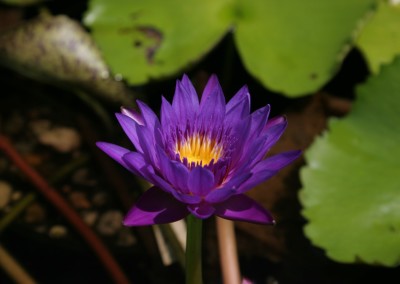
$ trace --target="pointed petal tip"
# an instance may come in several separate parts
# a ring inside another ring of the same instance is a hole
[[[300,157],[303,153],[303,151],[299,149],[295,150],[294,150],[282,153],[283,154],[287,157],[286,158],[290,160],[289,163],[290,163]]]
[[[124,122],[133,121],[131,122],[136,121],[134,117],[127,113],[131,110],[124,108],[124,112],[119,113],[115,113],[115,115],[118,121],[122,126]]]
[[[205,89],[209,89],[207,90],[212,91],[214,89],[220,89],[222,93],[222,88],[220,84],[219,80],[216,74],[212,74],[209,78],[207,82],[206,87]]]
[[[176,83],[174,95],[172,101],[172,108],[176,115],[179,120],[184,122],[193,120],[195,115],[197,112],[199,105],[199,101],[197,93],[192,83],[186,74],[181,81],[177,79]]]
[[[225,97],[221,86],[216,75],[210,77],[202,93],[200,101],[198,120],[203,124],[216,123],[222,123],[224,119],[226,111],[226,106]]]
[[[268,169],[269,169],[273,171],[276,171],[281,169],[287,166],[295,160],[302,155],[303,152],[300,150],[291,150],[293,151],[289,151],[281,153],[271,156],[259,163],[259,168],[265,167],[263,168]]]
[[[109,154],[111,153],[109,153],[112,149],[114,147],[120,147],[111,143],[101,141],[97,141],[95,144],[99,149],[105,153],[110,156],[112,156],[114,156]]]
[[[212,73],[209,79],[209,80],[213,79],[211,80],[217,80],[218,82],[218,76],[214,73]]]
[[[287,120],[286,116],[277,116],[269,119],[268,120],[264,128],[264,132],[271,128],[276,126],[277,127],[278,125],[282,127],[281,128],[285,129],[286,128],[288,123]]]
[[[140,220],[133,219],[127,216],[123,219],[122,223],[123,225],[128,227],[139,226],[146,226],[153,225],[156,223],[149,221],[151,222],[140,222]]]
[[[206,85],[207,85],[211,84],[209,85],[214,86],[217,84],[220,85],[219,82],[218,76],[217,75],[213,73],[214,74],[211,74],[208,80]]]
[[[230,198],[224,202],[216,206],[216,210],[215,214],[220,217],[231,220],[242,221],[259,224],[270,225],[274,224],[274,219],[269,211],[265,209],[259,204],[248,196],[242,194],[238,194]]]
[[[95,145],[99,148],[102,149],[102,147],[106,146],[104,145],[109,143],[102,141],[97,141],[96,143],[95,141]]]
[[[182,77],[181,81],[185,80],[189,80],[189,78],[187,74],[185,72],[182,76]]]
[[[96,146],[106,154],[120,164],[129,170],[130,170],[128,166],[124,160],[123,161],[123,156],[130,152],[132,152],[131,151],[125,148],[111,143],[99,141],[100,142],[96,142]]]

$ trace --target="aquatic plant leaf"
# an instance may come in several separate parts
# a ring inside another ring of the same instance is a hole
[[[26,22],[17,27],[0,34],[0,64],[8,67],[31,78],[69,88],[77,88],[92,93],[110,101],[121,103],[132,103],[133,96],[123,82],[114,80],[97,47],[90,36],[79,23],[63,15],[59,16],[42,15],[37,18]]]
[[[309,221],[305,228],[305,233],[315,245],[324,249],[329,257],[340,262],[354,262],[361,261],[366,263],[393,266],[400,264],[400,188],[399,184],[400,158],[400,57],[391,64],[382,68],[380,73],[369,80],[357,89],[357,99],[350,114],[344,119],[331,119],[329,126],[330,131],[319,137],[305,154],[307,165],[301,172],[303,188],[299,194],[303,208],[302,214]]]
[[[274,0],[256,1],[213,0],[201,1],[172,0],[163,2],[155,0],[139,1],[118,0],[120,1],[91,0],[84,21],[89,26],[107,61],[114,72],[122,74],[131,84],[143,84],[151,79],[171,76],[187,68],[206,54],[230,31],[234,34],[235,42],[244,64],[248,71],[268,88],[293,97],[316,91],[333,76],[347,53],[353,44],[354,38],[365,19],[365,15],[375,6],[375,0],[339,0],[331,1],[309,0],[300,1],[294,0],[278,1]]]
[[[335,75],[341,63],[353,45],[354,37],[362,26],[366,15],[374,6],[374,1],[346,0],[324,1],[316,0],[294,1],[285,1],[267,0],[265,1],[240,1],[241,5],[237,9],[237,28],[235,32],[236,43],[244,63],[249,72],[266,86],[271,89],[293,97],[313,92],[319,89]]]
[[[395,56],[400,54],[400,3],[394,3],[394,1],[380,1],[380,4],[376,14],[373,17],[368,23],[357,41],[357,46],[364,55],[371,71],[376,74],[382,64],[390,63],[395,57]]]
[[[180,0],[160,1],[156,0],[136,1],[122,0],[116,1],[97,0],[89,2],[89,10],[86,15],[84,21],[91,29],[95,40],[99,45],[107,61],[115,72],[121,74],[132,84],[142,84],[153,78],[160,78],[172,75],[183,70],[203,56],[207,52],[214,47],[229,29],[230,23],[224,9],[231,0],[224,0],[184,1]]]

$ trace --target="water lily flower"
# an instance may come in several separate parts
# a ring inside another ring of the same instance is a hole
[[[226,104],[223,92],[216,76],[211,76],[204,90],[200,100],[190,80],[185,74],[181,81],[177,80],[175,93],[171,105],[163,96],[160,115],[160,119],[144,102],[137,101],[140,112],[125,107],[116,116],[120,124],[137,151],[133,151],[107,142],[97,142],[98,147],[131,172],[150,182],[153,186],[142,195],[126,216],[123,222],[128,226],[136,226],[166,223],[177,221],[191,214],[202,219],[215,215],[223,218],[270,225],[274,222],[271,214],[255,201],[244,194],[250,189],[268,179],[299,156],[301,151],[291,151],[265,158],[266,154],[283,133],[287,123],[285,117],[279,117],[268,120],[270,109],[269,105],[250,113],[250,96],[247,86],[242,87],[233,98]]]

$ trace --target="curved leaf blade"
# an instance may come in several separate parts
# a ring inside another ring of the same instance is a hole
[[[316,0],[294,1],[285,1],[268,0],[264,1],[242,1],[241,16],[237,19],[238,27],[235,36],[237,45],[245,66],[252,75],[260,80],[266,87],[293,97],[310,93],[317,90],[333,77],[347,53],[353,45],[354,37],[366,15],[374,6],[374,0],[346,0],[324,1]]]
[[[377,73],[381,65],[389,63],[395,58],[395,56],[400,54],[400,4],[390,3],[390,1],[380,1],[379,7],[376,13],[364,29],[357,41],[357,45],[365,56],[370,69],[373,73]]]
[[[93,36],[101,48],[106,59],[115,73],[120,73],[132,84],[140,84],[145,83],[152,78],[160,78],[169,76],[183,70],[198,60],[216,45],[230,27],[230,22],[227,14],[223,9],[231,0],[184,1],[180,0],[160,1],[154,0],[140,1],[118,0],[120,1],[94,0],[90,2],[90,8],[84,17],[85,24],[91,27]]]
[[[94,38],[100,46],[113,71],[122,74],[131,84],[143,84],[153,78],[157,79],[181,72],[211,50],[228,31],[232,30],[241,57],[247,70],[268,88],[292,97],[301,96],[316,91],[334,76],[342,61],[352,46],[356,35],[363,25],[366,16],[376,5],[376,0],[339,0],[331,1],[309,0],[302,1],[292,0],[279,1],[275,0],[256,1],[238,0],[226,0],[186,1],[182,0],[160,1],[154,0],[133,2],[126,0],[113,1],[101,0],[91,0],[89,9],[85,17],[85,22],[92,30]]]
[[[358,96],[350,115],[342,120],[331,120],[330,125],[330,132],[319,138],[305,154],[308,165],[300,172],[303,185],[300,198],[304,208],[302,214],[310,221],[305,227],[305,232],[314,244],[325,249],[328,256],[335,260],[343,262],[355,262],[359,260],[367,263],[394,266],[400,264],[400,188],[399,184],[400,162],[400,115],[400,57],[393,64],[382,69],[381,73],[370,80],[358,89]]]

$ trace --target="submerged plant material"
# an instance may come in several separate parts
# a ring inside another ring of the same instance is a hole
[[[275,144],[286,128],[287,123],[284,117],[279,117],[268,120],[270,109],[269,104],[250,114],[250,95],[245,85],[227,104],[216,75],[210,78],[203,92],[200,103],[193,85],[186,75],[181,81],[177,81],[175,94],[171,105],[164,97],[162,101],[160,118],[143,102],[138,101],[140,113],[124,107],[116,116],[125,132],[137,150],[132,151],[116,145],[104,142],[96,143],[102,150],[133,173],[151,182],[154,186],[145,192],[125,217],[124,224],[130,226],[150,225],[177,221],[191,213],[198,218],[204,219],[214,215],[229,219],[265,224],[273,224],[273,218],[270,213],[244,193],[260,183],[268,179],[299,156],[301,151],[286,152],[264,159],[267,152]]]
[[[53,16],[43,13],[38,17],[28,21],[14,28],[0,34],[0,64],[33,79],[74,90],[78,89],[112,102],[123,103],[131,103],[134,95],[118,77],[113,77],[102,57],[100,51],[89,34],[79,23],[64,15]]]

